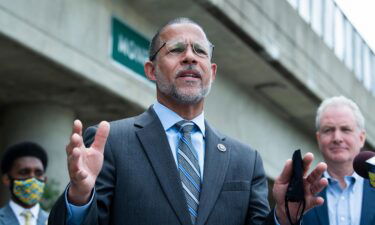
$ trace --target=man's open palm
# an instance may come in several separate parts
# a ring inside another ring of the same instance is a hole
[[[97,177],[103,165],[103,156],[105,144],[109,133],[110,127],[108,122],[104,121],[100,123],[96,133],[95,138],[92,144],[89,148],[86,148],[83,142],[82,133],[82,123],[78,120],[74,121],[72,135],[70,139],[70,143],[67,145],[66,149],[68,160],[68,168],[71,185],[69,189],[68,198],[71,203],[80,205],[88,202],[91,192],[94,187]]]

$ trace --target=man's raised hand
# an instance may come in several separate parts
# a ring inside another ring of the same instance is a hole
[[[82,205],[88,202],[92,191],[94,187],[96,179],[103,165],[104,151],[105,144],[109,133],[110,127],[109,123],[103,120],[99,125],[95,135],[95,139],[89,148],[86,148],[83,142],[82,133],[82,123],[78,120],[74,120],[72,134],[70,138],[70,142],[66,147],[69,174],[70,178],[70,185],[68,195],[68,201],[76,205]]]
[[[306,207],[303,213],[307,212],[310,209],[317,206],[322,205],[325,199],[316,195],[325,188],[328,184],[327,179],[322,177],[323,174],[327,167],[326,163],[320,162],[316,167],[310,174],[307,174],[310,167],[313,161],[314,157],[312,153],[306,153],[303,159],[303,166],[304,164],[303,172],[305,199],[306,203]],[[290,158],[286,163],[283,170],[280,175],[275,181],[273,189],[273,195],[275,199],[276,203],[276,214],[279,220],[280,224],[289,224],[286,213],[285,204],[285,197],[289,183],[292,173],[292,161]],[[292,202],[294,203],[289,203],[290,211],[292,218],[293,222],[296,222],[296,218],[295,216],[300,214],[299,212],[300,208],[301,210],[300,203],[296,203]]]

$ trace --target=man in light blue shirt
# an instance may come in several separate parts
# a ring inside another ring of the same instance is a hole
[[[304,216],[303,224],[310,225],[368,225],[375,224],[375,191],[370,186],[368,180],[365,180],[355,173],[353,167],[353,160],[365,143],[365,123],[364,118],[358,106],[351,100],[342,96],[329,98],[323,101],[318,109],[316,119],[317,138],[320,150],[328,166],[324,175],[329,181],[328,186],[319,194],[327,201],[321,206],[313,209]]]
[[[329,220],[331,225],[360,225],[361,212],[362,208],[363,185],[364,181],[358,174],[354,173],[350,176],[345,176],[344,180],[346,184],[346,188],[342,188],[338,180],[330,176],[329,172],[325,172],[324,176],[328,178],[329,184],[326,191],[328,210]]]
[[[217,131],[204,119],[204,101],[216,76],[216,64],[211,62],[213,47],[202,28],[198,24],[187,18],[177,18],[164,25],[151,40],[149,59],[145,64],[145,72],[148,78],[156,82],[157,102],[141,115],[109,123],[103,121],[96,127],[89,127],[82,136],[82,124],[78,120],[74,122],[72,138],[66,149],[68,157],[68,167],[70,178],[70,184],[65,192],[59,199],[50,214],[49,224],[93,224],[143,225],[157,224],[164,225],[273,225],[277,220],[281,224],[288,224],[284,206],[285,195],[291,174],[292,166],[290,159],[275,184],[273,190],[277,205],[276,209],[270,213],[267,197],[267,181],[259,153],[248,146]],[[322,162],[306,178],[305,187],[306,209],[322,204],[324,199],[314,196],[327,184],[327,180],[321,177],[326,167]],[[307,169],[311,164],[314,156],[310,153],[305,155],[304,162]],[[292,220],[296,220],[295,216],[298,206],[291,205]]]

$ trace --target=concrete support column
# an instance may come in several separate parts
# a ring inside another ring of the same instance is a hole
[[[0,119],[2,126],[2,151],[9,145],[22,141],[32,141],[38,143],[47,151],[48,157],[48,161],[47,174],[49,181],[53,180],[59,183],[57,187],[61,194],[69,180],[67,169],[67,165],[65,149],[69,139],[75,114],[72,109],[51,103],[38,103],[36,104],[28,103],[26,104],[15,104],[7,106],[4,110]],[[0,200],[4,201],[6,191],[1,191]]]

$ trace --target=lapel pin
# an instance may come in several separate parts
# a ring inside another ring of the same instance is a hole
[[[226,149],[225,145],[224,145],[220,143],[220,144],[217,145],[218,150],[222,152],[225,152],[226,150]]]

